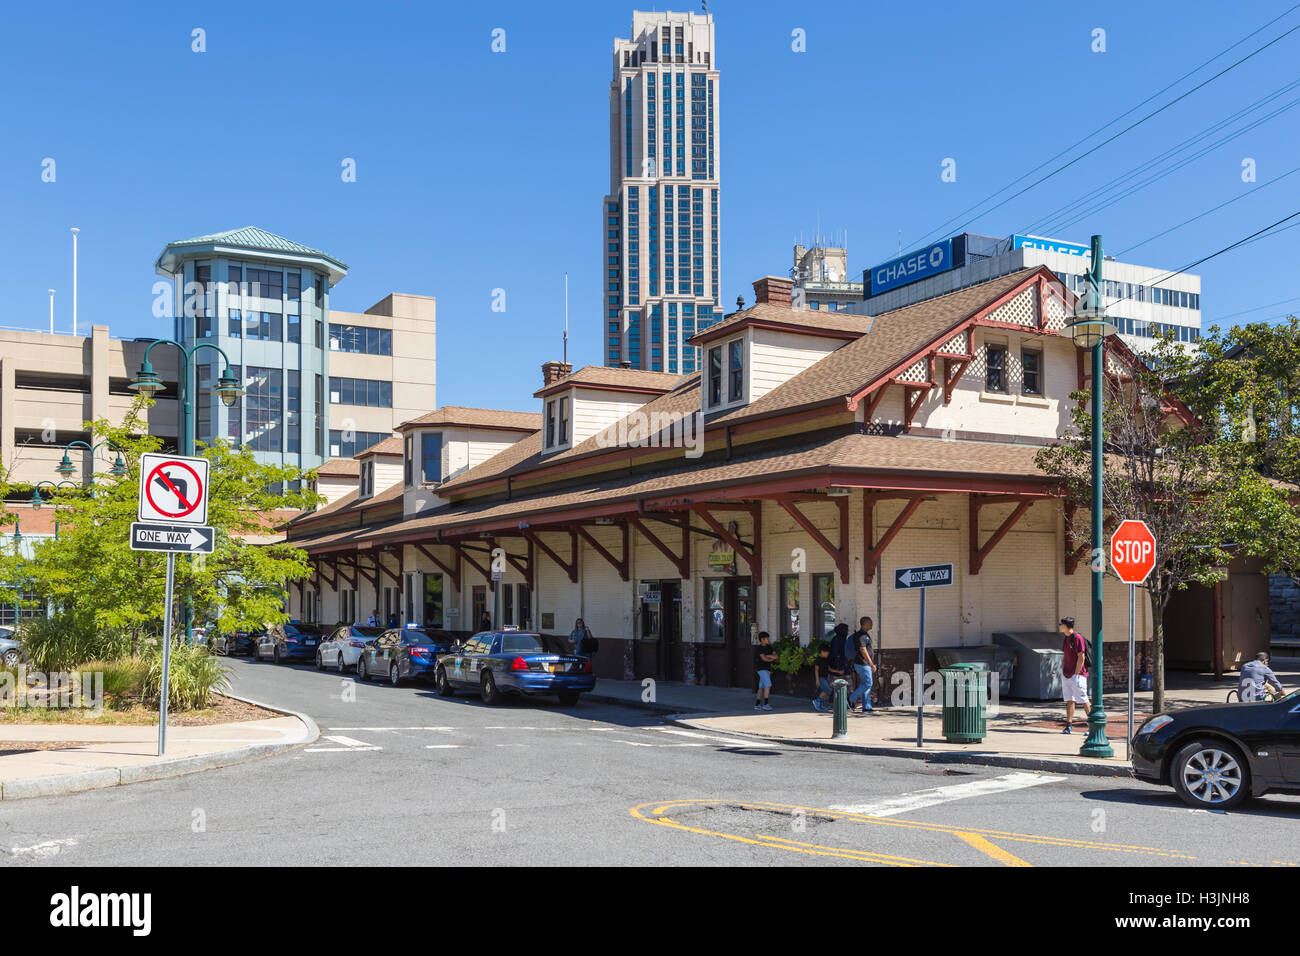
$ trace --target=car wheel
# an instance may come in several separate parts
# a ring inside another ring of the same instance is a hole
[[[364,682],[368,679],[364,661],[364,657],[360,657],[357,662],[356,669],[357,678],[358,682]]]
[[[436,671],[435,676],[435,681],[437,693],[443,697],[451,697],[455,695],[455,690],[450,683],[447,677],[445,667],[439,666]]]
[[[391,686],[398,686],[401,680],[398,665],[395,662],[391,665],[389,678]]]
[[[1220,740],[1193,740],[1181,748],[1174,757],[1170,774],[1173,787],[1181,799],[1190,806],[1205,809],[1230,810],[1241,804],[1250,795],[1250,776],[1248,763],[1235,746]]]
[[[483,672],[481,679],[481,698],[484,704],[491,705],[495,705],[501,702],[502,695],[496,684],[491,671],[489,670]]]
[[[342,651],[339,651],[337,656],[336,665],[336,669],[337,673],[342,674],[344,673],[346,669],[344,661],[344,657]]]
[[[273,650],[273,663],[278,665],[282,663],[281,658],[281,653],[278,644]]]
[[[325,667],[321,653],[318,651],[316,658],[316,669],[319,671],[324,671]]]
[[[5,667],[13,668],[18,664],[20,655],[18,649],[12,647],[3,654],[3,663]]]
[[[565,691],[558,694],[560,705],[568,707],[573,706],[577,704],[580,697],[580,693],[575,691]]]

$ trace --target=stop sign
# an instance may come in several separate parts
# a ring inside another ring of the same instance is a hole
[[[1143,521],[1130,519],[1122,521],[1111,537],[1111,564],[1121,581],[1127,584],[1141,584],[1152,572],[1155,562],[1155,537]]]

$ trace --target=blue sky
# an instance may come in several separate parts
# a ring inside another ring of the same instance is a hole
[[[152,263],[166,241],[252,224],[333,253],[352,269],[333,294],[334,307],[359,312],[394,290],[438,297],[439,403],[531,408],[542,362],[560,355],[562,274],[570,273],[570,359],[577,364],[601,362],[601,200],[608,186],[608,91],[612,38],[629,33],[633,6],[616,3],[224,3],[199,10],[174,4],[69,4],[59,10],[7,0],[0,54],[0,326],[45,327],[50,286],[57,289],[57,326],[66,331],[71,317],[71,225],[80,227],[79,318],[123,336],[166,334],[151,312]],[[847,232],[851,273],[893,256],[941,228],[1009,235],[1297,79],[1300,30],[1039,187],[986,214],[958,214],[1277,16],[1290,3],[888,4],[714,0],[719,65],[723,305],[729,307],[762,274],[786,272],[799,234]],[[1293,108],[1076,224],[1037,232],[1083,243],[1098,231],[1113,254],[1230,198],[1240,200],[1121,258],[1173,270],[1300,209],[1300,172],[1267,188],[1264,183],[1300,165],[1300,108]],[[1200,266],[1206,320],[1264,306],[1232,321],[1273,318],[1300,307],[1297,228]],[[1297,9],[1124,121],[1124,126],[1300,21]],[[340,181],[343,158],[357,160],[357,183]],[[1248,119],[1300,100],[1298,87]],[[206,30],[207,53],[191,52],[191,30]],[[506,30],[506,53],[491,52],[491,30]],[[940,181],[945,158],[956,159],[957,182]],[[507,312],[491,311],[494,288],[506,289]],[[55,183],[40,181],[45,157],[57,161]],[[806,53],[791,50],[794,29],[806,31]],[[1256,161],[1256,183],[1241,181],[1246,158]],[[1097,28],[1105,30],[1105,53],[1091,51]]]

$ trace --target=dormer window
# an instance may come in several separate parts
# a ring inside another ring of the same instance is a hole
[[[413,456],[414,452],[413,445],[413,437],[407,433],[404,443],[404,483],[405,487],[412,487],[414,483],[413,477],[414,469]]]
[[[422,435],[422,478],[425,483],[439,483],[442,479],[442,432],[427,432]]]
[[[568,397],[561,397],[559,400],[558,413],[558,419],[559,433],[558,440],[560,444],[568,443],[569,437],[569,401]]]
[[[368,498],[374,494],[374,470],[375,464],[373,458],[362,463],[359,475],[359,482],[358,499]]]
[[[718,346],[710,349],[708,355],[708,393],[710,406],[716,406],[722,404],[722,379],[723,375],[722,348]]]
[[[557,400],[553,399],[546,403],[546,438],[545,443],[547,447],[554,446],[556,439],[556,412]]]
[[[733,402],[742,401],[744,394],[744,356],[743,339],[736,339],[729,343],[729,374],[730,378],[729,401]]]

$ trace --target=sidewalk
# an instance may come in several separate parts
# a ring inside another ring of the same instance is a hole
[[[158,731],[156,726],[107,726],[52,724],[30,725],[0,725],[0,800],[69,793],[163,778],[240,763],[300,747],[316,739],[320,731],[308,716],[252,701],[245,701],[285,715],[261,720],[167,728],[167,756],[157,756]],[[24,744],[40,747],[65,741],[77,741],[74,746],[55,749],[24,749]]]
[[[1062,734],[1064,709],[1061,701],[1002,701],[997,714],[988,719],[988,734],[980,744],[955,744],[943,738],[940,707],[925,707],[923,747],[916,747],[916,707],[880,707],[866,715],[849,714],[846,738],[832,741],[832,715],[815,711],[807,699],[773,695],[771,712],[753,711],[754,692],[743,688],[724,688],[657,682],[653,701],[644,701],[642,682],[601,679],[588,698],[655,710],[671,716],[671,722],[685,727],[768,738],[795,745],[840,749],[852,752],[1103,776],[1128,776],[1131,772],[1124,753],[1127,730],[1127,694],[1107,694],[1102,701],[1107,714],[1107,735],[1116,754],[1110,758],[1084,758],[1078,754],[1088,732],[1077,713],[1073,735]],[[1167,710],[1223,703],[1228,690],[1236,686],[1233,677],[1217,683],[1210,674],[1177,673],[1168,675]],[[1274,668],[1288,689],[1300,683],[1300,660],[1277,660]],[[1150,691],[1135,693],[1135,723],[1139,725],[1152,712]]]

